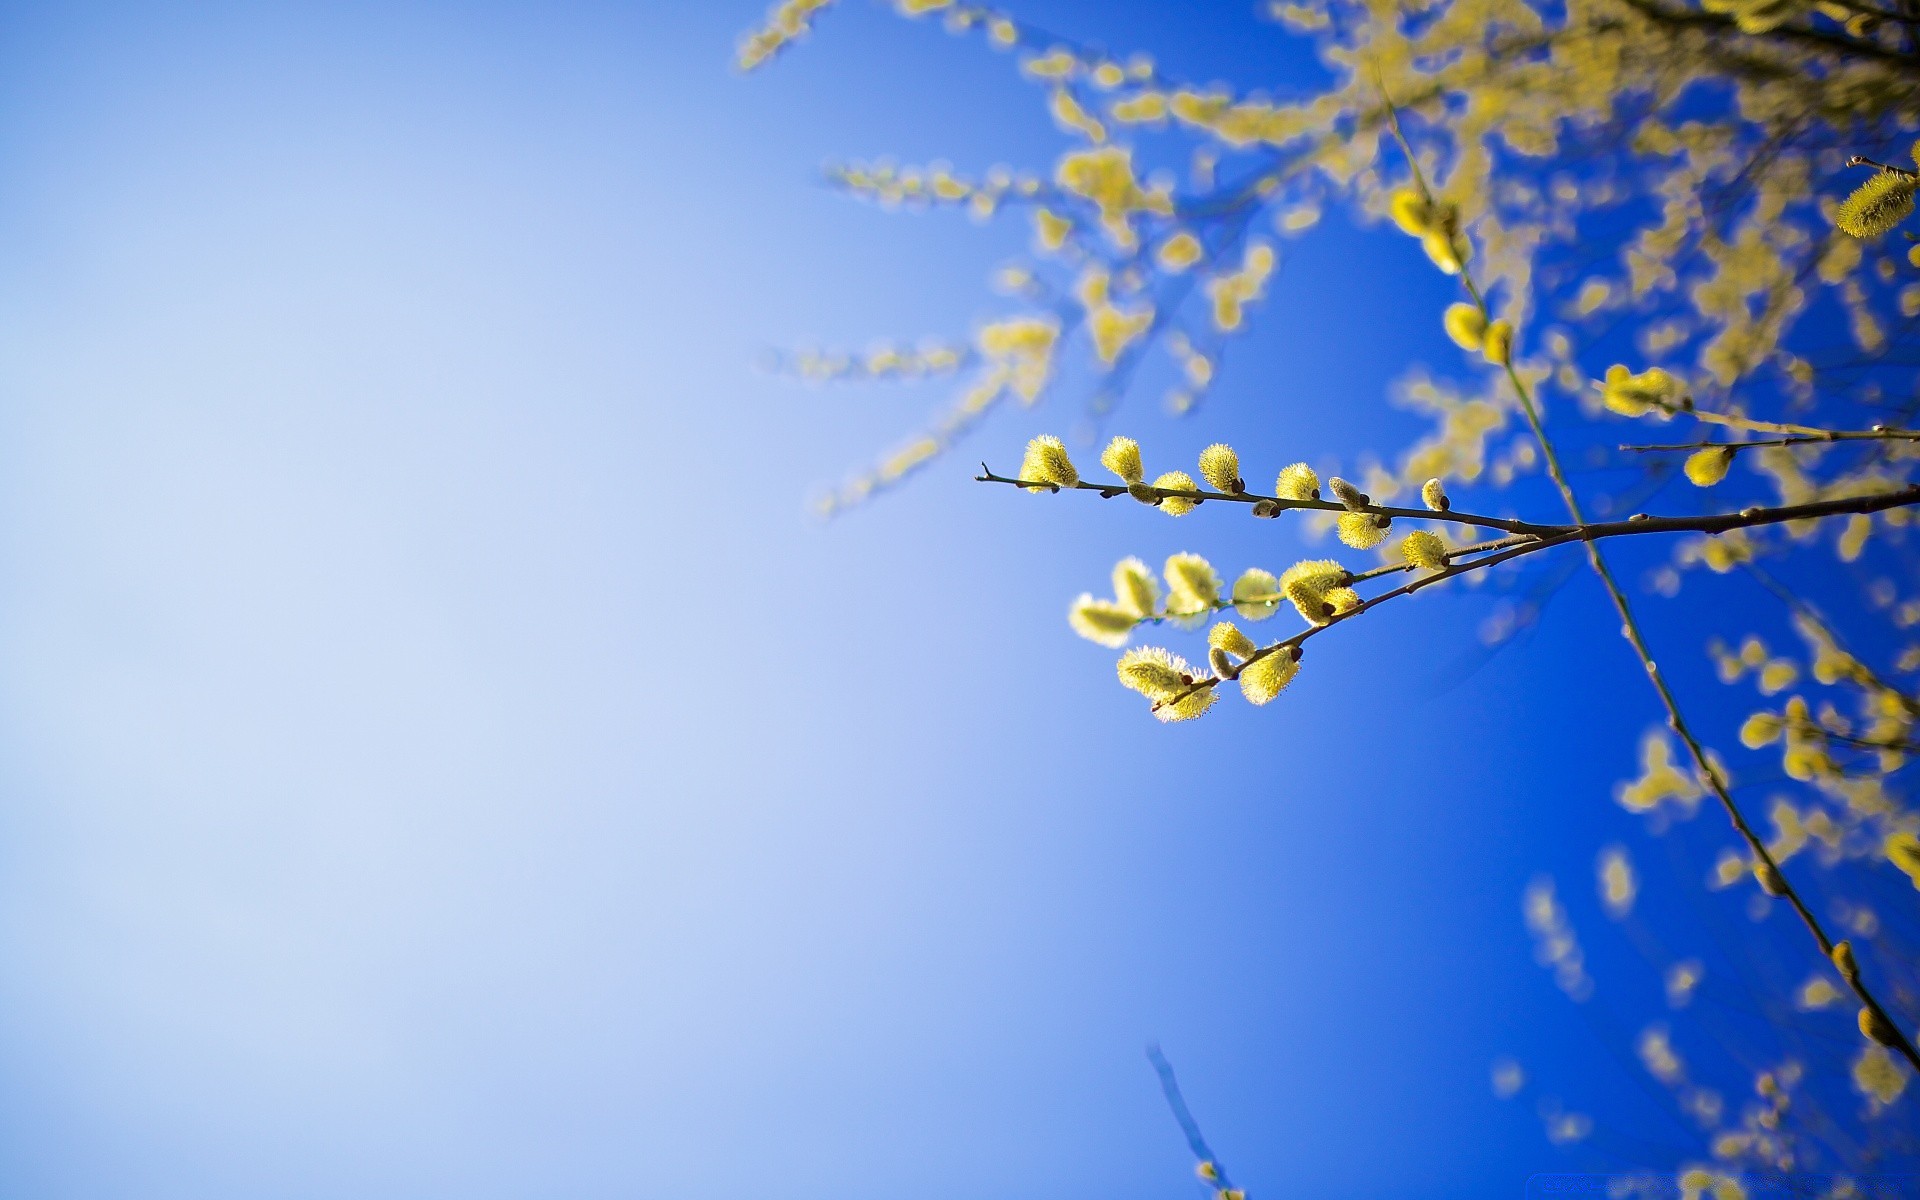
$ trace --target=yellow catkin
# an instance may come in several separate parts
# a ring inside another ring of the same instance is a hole
[[[1883,851],[1888,861],[1908,876],[1916,888],[1920,890],[1920,838],[1912,832],[1902,830],[1888,835],[1883,843]]]
[[[1116,666],[1118,676],[1123,685],[1153,700],[1163,700],[1173,697],[1192,683],[1195,677],[1195,670],[1182,659],[1159,647],[1138,647],[1121,656]]]
[[[1401,542],[1400,549],[1403,558],[1412,566],[1430,570],[1438,570],[1447,566],[1445,542],[1437,535],[1426,530],[1417,530],[1408,534]]]
[[[1280,581],[1268,571],[1255,568],[1246,571],[1234,582],[1231,593],[1237,615],[1252,620],[1262,620],[1272,615],[1283,597]]]
[[[1279,498],[1296,501],[1318,501],[1321,497],[1319,479],[1316,472],[1303,461],[1286,466],[1278,475],[1275,485],[1275,495]]]
[[[1758,749],[1779,739],[1783,729],[1783,721],[1777,714],[1770,712],[1757,712],[1748,717],[1739,730],[1739,741],[1749,749]]]
[[[1130,485],[1142,482],[1144,478],[1144,470],[1139,445],[1134,439],[1115,435],[1102,453],[1100,461],[1107,469]]]
[[[1190,492],[1199,490],[1192,477],[1183,472],[1173,471],[1161,475],[1152,481],[1152,486],[1159,489]],[[1166,496],[1158,500],[1160,508],[1169,515],[1179,517],[1191,512],[1197,505],[1198,501],[1182,496]]]
[[[1229,446],[1223,443],[1216,443],[1204,448],[1199,457],[1199,468],[1203,477],[1217,490],[1224,493],[1237,494],[1245,489],[1239,473],[1239,464],[1236,452]]]
[[[1116,602],[1097,599],[1089,594],[1082,594],[1071,606],[1068,617],[1070,627],[1080,636],[1103,646],[1118,648],[1125,644],[1138,620],[1136,614]]]
[[[1386,538],[1391,522],[1389,518],[1361,512],[1346,512],[1339,515],[1336,526],[1337,535],[1343,543],[1355,549],[1366,550],[1377,546]]]
[[[1176,553],[1168,558],[1163,566],[1168,588],[1168,609],[1173,613],[1190,614],[1208,611],[1219,602],[1222,581],[1209,562],[1202,556],[1190,553]]]
[[[1338,562],[1330,560],[1307,560],[1296,563],[1285,571],[1279,581],[1280,590],[1306,620],[1317,625],[1323,623],[1334,613],[1326,593],[1344,584],[1349,574]]]
[[[1027,454],[1040,471],[1039,477],[1061,487],[1073,487],[1079,483],[1078,473],[1059,438],[1046,435],[1033,438],[1029,445]]]
[[[1463,350],[1471,353],[1480,351],[1484,343],[1487,326],[1486,318],[1476,306],[1460,302],[1449,305],[1443,315],[1443,326],[1450,339]]]
[[[1835,223],[1845,232],[1857,238],[1872,238],[1888,232],[1913,212],[1916,187],[1920,182],[1915,176],[1892,170],[1883,170],[1877,172],[1852,193],[1839,207],[1835,215]]]
[[[1514,333],[1512,325],[1504,319],[1496,319],[1487,326],[1483,350],[1483,356],[1489,364],[1503,368],[1510,365]]]
[[[1157,614],[1159,602],[1159,585],[1146,563],[1135,556],[1118,561],[1113,571],[1112,579],[1117,602],[1137,617],[1145,618]]]
[[[1299,661],[1294,655],[1298,648],[1274,650],[1263,657],[1242,666],[1238,678],[1244,699],[1255,705],[1263,705],[1274,699],[1289,685],[1299,669]]]
[[[1724,446],[1714,446],[1700,449],[1689,455],[1684,465],[1684,472],[1689,481],[1701,488],[1714,486],[1724,479],[1734,459],[1735,452],[1732,448]]]
[[[1635,417],[1658,411],[1667,411],[1681,404],[1686,392],[1678,379],[1660,368],[1651,368],[1635,376],[1626,366],[1617,364],[1610,368],[1601,384],[1602,402],[1607,409],[1624,416]]]
[[[1422,485],[1421,496],[1424,504],[1432,511],[1441,512],[1450,511],[1450,500],[1440,479],[1432,478]]]
[[[1249,658],[1257,652],[1258,647],[1247,635],[1230,622],[1219,622],[1212,626],[1208,633],[1208,643],[1211,648],[1223,651],[1241,659]]]
[[[1893,1026],[1882,1016],[1863,1006],[1858,1010],[1857,1023],[1862,1034],[1873,1041],[1891,1048],[1900,1046],[1900,1036]]]

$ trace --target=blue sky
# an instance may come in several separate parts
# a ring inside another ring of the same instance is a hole
[[[981,285],[1026,230],[879,213],[818,185],[823,160],[874,155],[1043,165],[1061,142],[1005,59],[864,4],[831,15],[808,46],[751,78],[729,68],[751,4],[203,6],[11,5],[0,19],[0,793],[0,1170],[12,1194],[50,1197],[1183,1196],[1192,1166],[1140,1051],[1162,1042],[1220,1154],[1256,1194],[1488,1195],[1575,1162],[1544,1145],[1531,1105],[1492,1097],[1487,1064],[1509,1053],[1573,1109],[1627,1112],[1645,1096],[1529,957],[1518,894],[1543,869],[1590,926],[1593,850],[1633,831],[1607,798],[1653,714],[1595,588],[1569,588],[1535,637],[1451,688],[1435,680],[1487,606],[1444,595],[1323,646],[1283,703],[1163,729],[1111,680],[1110,654],[1069,636],[1063,610],[1123,555],[1205,550],[1226,570],[1286,564],[1304,548],[1294,531],[1043,500],[966,482],[974,458],[1009,467],[1046,419],[1008,415],[887,501],[823,527],[805,516],[807,491],[917,427],[940,389],[804,390],[752,370],[762,348],[963,332],[1004,305]],[[1381,398],[1409,361],[1451,362],[1433,316],[1449,296],[1405,242],[1338,221],[1288,248],[1284,273],[1205,413],[1176,424],[1143,396],[1115,423],[1179,458],[1223,437],[1260,464],[1401,444],[1415,427]],[[1306,55],[1237,2],[1195,10],[1055,1],[1024,11],[1206,80],[1308,70]],[[1669,632],[1682,686],[1710,687],[1697,630]]]

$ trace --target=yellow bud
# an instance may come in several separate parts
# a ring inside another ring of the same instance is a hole
[[[1735,455],[1733,448],[1723,446],[1713,446],[1697,450],[1687,458],[1683,469],[1690,482],[1699,487],[1710,487],[1722,481],[1726,475]]]
[[[1219,599],[1221,580],[1208,561],[1199,555],[1188,553],[1177,553],[1165,560],[1164,573],[1168,586],[1168,608],[1170,613],[1191,614],[1206,611],[1213,607]]]
[[[1176,696],[1194,681],[1197,672],[1183,660],[1160,647],[1138,647],[1121,656],[1117,664],[1117,673],[1122,684],[1156,702]]]
[[[1775,866],[1765,861],[1759,861],[1754,864],[1752,869],[1755,879],[1769,896],[1780,897],[1786,894],[1787,888],[1783,878]]]
[[[1343,584],[1350,577],[1344,567],[1332,560],[1307,560],[1296,563],[1283,573],[1279,581],[1281,591],[1308,622],[1322,625],[1332,614],[1332,607],[1327,600],[1327,592]]]
[[[1437,478],[1427,480],[1421,490],[1422,500],[1430,510],[1444,512],[1450,510],[1450,502],[1441,480]]]
[[[1742,744],[1750,749],[1757,749],[1778,740],[1785,724],[1777,714],[1770,712],[1755,712],[1740,727],[1739,738]]]
[[[1218,1172],[1215,1164],[1210,1161],[1203,1160],[1196,1166],[1196,1173],[1200,1179],[1210,1182],[1218,1180]]]
[[[1235,581],[1231,592],[1236,614],[1251,620],[1262,620],[1272,615],[1283,596],[1280,581],[1268,571],[1250,568]]]
[[[1384,541],[1391,524],[1390,518],[1362,512],[1344,512],[1338,518],[1336,528],[1339,539],[1352,548],[1362,550],[1371,549]]]
[[[1447,565],[1445,544],[1440,537],[1428,531],[1417,530],[1408,534],[1400,543],[1402,557],[1413,566],[1431,570],[1439,570]]]
[[[1069,611],[1069,623],[1074,632],[1086,639],[1111,648],[1119,648],[1125,644],[1138,618],[1120,604],[1095,598],[1089,594],[1084,594],[1075,600]]]
[[[1240,477],[1237,454],[1231,447],[1223,443],[1215,443],[1205,448],[1199,458],[1199,468],[1203,477],[1218,491],[1230,494],[1238,494],[1246,489]]]
[[[1920,243],[1917,243],[1909,249],[1907,257],[1911,265],[1920,268]]]
[[[1880,1044],[1895,1049],[1902,1043],[1899,1034],[1886,1018],[1863,1006],[1857,1013],[1857,1023],[1863,1035]]]
[[[1115,436],[1102,453],[1100,461],[1107,469],[1130,485],[1143,482],[1144,472],[1139,445],[1134,439]]]
[[[1916,888],[1920,890],[1920,838],[1911,832],[1902,830],[1888,835],[1883,843],[1883,851],[1887,859],[1910,878]]]
[[[1217,687],[1208,686],[1193,690],[1176,701],[1157,701],[1153,710],[1155,717],[1162,722],[1172,723],[1195,719],[1208,711],[1217,698]]]
[[[1625,416],[1634,417],[1685,406],[1684,386],[1671,374],[1656,367],[1634,376],[1624,365],[1617,364],[1609,369],[1601,385],[1603,403],[1609,410]]]
[[[1275,485],[1275,495],[1280,498],[1297,501],[1317,500],[1321,499],[1318,474],[1305,462],[1291,464],[1280,472]]]
[[[1061,487],[1074,487],[1079,481],[1079,476],[1061,441],[1055,437],[1044,435],[1031,439],[1027,453],[1032,463],[1040,469],[1038,477]]]
[[[1494,366],[1505,367],[1510,364],[1514,331],[1511,323],[1503,319],[1496,319],[1487,326],[1483,354],[1486,361]]]
[[[1258,647],[1250,638],[1230,622],[1219,622],[1212,626],[1208,634],[1208,643],[1211,648],[1226,652],[1238,658],[1247,659],[1257,652]]]
[[[1217,647],[1211,647],[1208,653],[1208,660],[1209,666],[1214,676],[1221,678],[1228,678],[1233,674],[1234,659],[1226,651]]]
[[[1858,978],[1858,965],[1850,941],[1842,941],[1834,944],[1831,953],[1832,961],[1844,979],[1850,983]]]
[[[1431,215],[1431,205],[1421,193],[1413,189],[1401,189],[1393,194],[1389,207],[1390,217],[1401,230],[1410,236],[1419,237],[1426,233]]]
[[[1877,237],[1891,229],[1913,212],[1916,187],[1920,182],[1914,176],[1891,170],[1882,170],[1875,173],[1842,203],[1836,213],[1835,222],[1843,231],[1857,238]]]
[[[1363,508],[1370,504],[1370,497],[1348,481],[1337,476],[1329,479],[1329,486],[1336,499],[1350,510],[1355,510]]]
[[[1199,490],[1192,477],[1183,472],[1173,471],[1157,477],[1152,484],[1155,488],[1179,491],[1195,491]],[[1166,496],[1158,502],[1162,510],[1175,517],[1190,513],[1200,501],[1181,496]]]
[[[1449,305],[1443,315],[1443,326],[1450,339],[1463,350],[1469,352],[1479,351],[1483,347],[1487,326],[1486,319],[1478,307],[1462,302]]]
[[[1242,666],[1238,678],[1244,698],[1253,705],[1264,705],[1279,695],[1291,682],[1299,669],[1298,646],[1273,651]]]
[[[1113,586],[1118,603],[1136,617],[1143,618],[1155,615],[1159,605],[1159,590],[1157,582],[1147,565],[1137,557],[1129,557],[1118,562],[1113,571]]]

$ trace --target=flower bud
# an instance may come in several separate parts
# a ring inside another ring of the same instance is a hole
[[[1157,477],[1153,482],[1154,488],[1178,491],[1198,491],[1197,485],[1192,477],[1183,472],[1173,471]],[[1159,499],[1159,507],[1170,516],[1179,517],[1191,512],[1200,501],[1182,496],[1165,496]]]
[[[1369,496],[1347,480],[1337,476],[1329,479],[1329,486],[1336,499],[1351,511],[1365,508],[1371,502]]]
[[[1700,488],[1710,487],[1722,481],[1728,472],[1736,452],[1729,446],[1714,446],[1697,450],[1686,459],[1684,466],[1684,472],[1689,481]]]
[[[1511,323],[1504,319],[1496,319],[1487,326],[1483,355],[1488,364],[1504,368],[1510,364],[1514,331]]]
[[[1240,476],[1237,454],[1231,447],[1223,443],[1215,443],[1205,448],[1199,458],[1199,468],[1203,477],[1218,491],[1230,494],[1238,494],[1246,489]]]
[[[1421,494],[1423,501],[1428,508],[1437,512],[1450,511],[1450,500],[1440,479],[1432,478],[1422,485]]]
[[[1391,519],[1385,516],[1362,512],[1346,512],[1339,515],[1336,524],[1336,531],[1341,541],[1352,548],[1362,550],[1370,549],[1378,545],[1384,540],[1391,525]]]
[[[1283,499],[1298,501],[1321,500],[1319,479],[1316,472],[1303,461],[1286,467],[1280,472],[1275,485],[1275,495]]]
[[[1449,305],[1443,315],[1443,326],[1450,339],[1464,351],[1475,352],[1482,349],[1487,329],[1486,318],[1477,306],[1462,302]]]
[[[1430,570],[1441,570],[1447,565],[1445,544],[1440,537],[1428,531],[1417,530],[1410,533],[1402,540],[1400,548],[1403,558],[1412,566]]]
[[[1110,471],[1130,485],[1141,483],[1144,477],[1144,470],[1138,443],[1133,439],[1115,435],[1101,455],[1101,462]]]
[[[1061,441],[1055,437],[1043,435],[1033,439],[1029,444],[1027,454],[1033,465],[1039,468],[1041,478],[1060,487],[1075,487],[1079,481],[1079,476]]]

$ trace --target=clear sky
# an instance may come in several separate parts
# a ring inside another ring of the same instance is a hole
[[[1028,435],[1073,423],[1076,396],[996,419],[898,495],[826,526],[806,517],[805,494],[913,430],[943,401],[942,387],[806,390],[754,372],[763,347],[959,333],[1006,308],[982,284],[1026,229],[883,213],[823,189],[818,165],[851,155],[1043,166],[1062,142],[1005,57],[854,2],[786,61],[741,78],[730,55],[761,3],[9,5],[0,14],[0,1171],[6,1195],[45,1197],[1142,1197],[1190,1194],[1192,1164],[1141,1051],[1164,1044],[1210,1137],[1239,1180],[1263,1195],[1492,1196],[1575,1162],[1545,1144],[1533,1104],[1493,1098],[1488,1063],[1515,1054],[1544,1091],[1665,1145],[1683,1141],[1602,1041],[1603,1003],[1576,1010],[1530,960],[1518,895],[1536,871],[1555,872],[1577,920],[1595,924],[1593,850],[1635,829],[1607,798],[1654,714],[1596,590],[1576,580],[1533,638],[1455,681],[1484,600],[1443,595],[1325,646],[1283,702],[1166,729],[1112,681],[1110,654],[1069,635],[1063,612],[1123,555],[1205,550],[1228,572],[1300,556],[1294,529],[1038,499],[965,481],[976,458],[1012,468]],[[1416,426],[1381,399],[1407,363],[1448,360],[1435,318],[1447,286],[1401,241],[1336,219],[1300,242],[1205,412],[1177,423],[1139,396],[1114,424],[1181,458],[1222,437],[1261,464],[1402,445]],[[1023,12],[1202,79],[1276,79],[1310,60],[1241,1],[1202,6],[1046,1]],[[1675,678],[1709,688],[1699,636],[1668,624]],[[1695,889],[1718,839],[1705,830],[1669,890]],[[1621,989],[1658,987],[1623,959]]]

